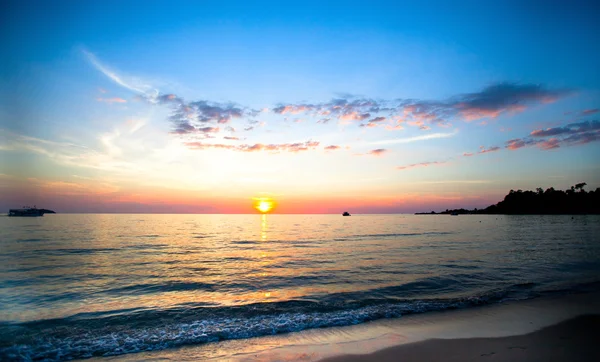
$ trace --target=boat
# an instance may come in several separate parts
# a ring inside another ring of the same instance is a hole
[[[9,216],[19,216],[32,217],[43,216],[45,212],[46,213],[50,212],[53,213],[51,210],[39,209],[38,209],[34,206],[33,208],[28,206],[24,206],[23,208],[19,209],[9,209],[8,217]]]
[[[345,211],[342,215],[343,216],[351,216],[349,212]]]
[[[453,212],[452,211],[451,216],[458,216],[458,212]]]

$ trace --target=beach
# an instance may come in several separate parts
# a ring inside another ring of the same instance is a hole
[[[199,360],[244,362],[299,361],[348,362],[359,361],[575,361],[598,361],[597,331],[600,326],[600,292],[566,295],[557,295],[522,301],[515,301],[472,308],[412,315],[393,319],[381,320],[350,326],[308,330],[289,334],[228,341],[161,351],[110,357],[109,361],[195,361]],[[107,357],[92,360],[106,361]]]
[[[410,362],[417,361],[513,361],[600,361],[600,351],[597,346],[598,340],[597,332],[600,327],[600,315],[584,315],[540,330],[529,334],[497,338],[445,339],[433,339],[389,348],[366,355],[347,355],[324,359],[323,362],[339,362],[402,361]]]

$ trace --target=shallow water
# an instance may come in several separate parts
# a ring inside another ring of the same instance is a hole
[[[393,215],[354,215],[348,218],[335,215],[47,215],[41,218],[0,218],[0,359],[67,359],[120,354],[323,327],[345,325],[427,311],[466,307],[512,299],[526,299],[546,294],[600,288],[600,216]]]

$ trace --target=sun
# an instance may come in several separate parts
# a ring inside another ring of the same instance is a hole
[[[255,207],[258,211],[262,213],[266,213],[270,212],[273,208],[274,207],[274,203],[271,199],[265,198],[261,198],[256,200]]]

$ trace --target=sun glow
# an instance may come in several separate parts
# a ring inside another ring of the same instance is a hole
[[[270,212],[273,208],[274,207],[274,203],[271,199],[265,198],[259,198],[261,199],[257,199],[255,203],[255,207],[258,211],[262,213],[266,213]]]

